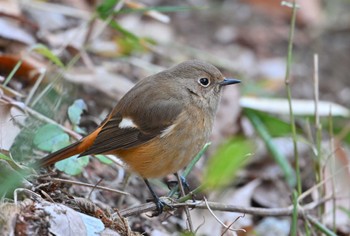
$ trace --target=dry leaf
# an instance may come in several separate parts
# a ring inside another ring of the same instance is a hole
[[[2,0],[0,3],[0,12],[10,15],[17,16],[19,16],[21,13],[18,3],[18,1],[14,0]]]
[[[22,60],[22,64],[14,75],[14,79],[15,78],[21,81],[24,87],[28,85],[33,85],[38,78],[39,74],[39,70],[37,66],[33,64],[33,60],[29,61],[29,58],[25,60],[23,60],[20,56],[8,54],[3,54],[5,55],[0,55],[0,74],[5,75],[5,76],[9,75],[19,61]]]
[[[242,97],[240,100],[240,105],[245,108],[249,108],[270,113],[282,115],[289,115],[289,109],[288,100],[286,99],[254,97]],[[328,117],[331,111],[333,116],[350,117],[350,110],[338,104],[326,101],[319,101],[318,106],[318,112],[319,116]],[[293,99],[292,102],[293,111],[294,115],[306,116],[310,116],[314,115],[315,109],[315,103],[313,100]]]
[[[13,236],[15,235],[15,226],[18,215],[18,214],[20,211],[19,207],[16,205],[12,203],[8,203],[4,202],[5,203],[0,203],[0,213],[1,211],[0,218],[0,231],[2,235],[6,235]]]
[[[332,193],[336,199],[334,207],[332,200],[325,202],[325,212],[324,219],[328,226],[333,224],[333,209],[335,212],[335,218],[336,228],[348,233],[350,229],[349,227],[350,223],[350,219],[348,213],[344,212],[350,210],[350,204],[349,200],[350,196],[350,190],[349,186],[350,180],[350,172],[349,153],[338,141],[334,141],[334,145],[335,151],[333,155],[328,160],[325,164],[325,179],[331,178],[331,180],[327,181],[325,187],[326,192],[325,196],[331,196]],[[324,144],[325,147],[328,144]]]
[[[89,234],[90,235],[99,235],[96,233],[102,232],[105,228],[101,220],[81,213],[77,212],[70,208],[62,204],[57,204],[46,202],[41,203],[36,203],[36,208],[44,210],[49,216],[50,226],[49,231],[55,235],[88,235],[88,231],[89,232],[95,232],[95,234]]]
[[[10,20],[5,20],[2,18],[0,18],[0,37],[6,39],[10,41],[14,41],[29,45],[33,45],[36,41],[32,35],[12,21]]]
[[[6,150],[10,150],[11,147],[17,135],[19,134],[20,130],[19,126],[15,123],[19,121],[20,120],[24,120],[25,116],[22,112],[15,107],[10,104],[0,100],[0,149]]]

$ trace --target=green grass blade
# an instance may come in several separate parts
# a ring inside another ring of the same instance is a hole
[[[264,124],[254,112],[254,111],[249,109],[245,109],[244,112],[265,144],[267,148],[276,162],[281,168],[284,174],[286,180],[290,187],[294,187],[296,184],[296,178],[293,170],[286,157],[277,149],[272,141],[272,138],[268,132]]]
[[[22,64],[22,60],[21,60],[17,62],[15,66],[11,71],[9,75],[7,77],[3,84],[4,86],[8,86],[7,85],[11,80],[16,72],[17,72],[19,68]]]

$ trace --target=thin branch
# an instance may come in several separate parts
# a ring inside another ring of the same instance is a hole
[[[234,224],[240,219],[245,217],[245,214],[241,215],[237,217],[236,218],[233,222],[232,221],[230,225],[227,226],[230,228],[228,228],[222,232],[221,236],[224,236],[229,229],[230,229],[233,224]],[[245,232],[247,231],[243,229],[238,229],[244,231]]]
[[[200,160],[205,152],[211,144],[210,142],[209,142],[204,145],[204,146],[201,150],[193,159],[187,166],[183,173],[182,172],[182,177],[186,178],[192,170],[197,162]],[[169,192],[168,197],[172,197],[176,192],[178,188],[178,185],[177,185]],[[193,196],[193,194],[191,195],[187,194],[190,196]]]
[[[327,182],[331,180],[338,174],[339,174],[345,169],[349,168],[349,165],[345,165],[345,166],[340,167],[336,172],[332,173],[332,175],[326,178],[325,178],[321,181],[312,187],[305,191],[300,195],[299,194],[298,201],[299,203],[305,198],[312,193],[315,189],[316,188],[320,188],[322,186]]]
[[[282,208],[274,208],[266,209],[268,208],[250,207],[245,207],[233,205],[224,204],[215,202],[207,202],[207,204],[203,201],[194,201],[190,200],[183,203],[171,203],[173,202],[166,203],[172,208],[177,208],[186,206],[194,208],[203,209],[208,209],[208,205],[212,210],[230,212],[242,213],[254,215],[259,216],[291,216],[293,213],[293,206],[290,206]],[[134,215],[138,215],[147,212],[156,210],[156,206],[153,202],[149,202],[141,205],[128,208],[120,211],[120,214],[124,217],[128,217]],[[304,206],[298,205],[298,216],[301,217],[307,212],[311,211],[323,204],[331,198],[326,198],[318,201],[312,202]]]
[[[316,150],[314,164],[316,180],[317,183],[322,181],[324,178],[323,173],[323,169],[325,166],[322,167],[322,153],[321,149],[322,135],[322,128],[320,123],[319,112],[319,84],[318,63],[318,55],[314,53],[314,80],[313,78],[314,86],[314,94],[315,112],[314,110],[315,116],[315,131],[316,129],[315,140]],[[320,196],[324,196],[325,192],[325,188],[322,184],[318,190]],[[319,209],[319,216],[320,216],[324,214],[324,207],[323,207]]]
[[[330,106],[329,119],[329,125],[330,145],[330,154],[329,158],[331,163],[331,169],[330,167],[331,176],[333,176],[336,170],[335,147],[335,142],[333,128],[333,119],[331,107]],[[336,217],[337,205],[335,195],[336,189],[336,185],[335,180],[336,179],[332,178],[332,192],[334,196],[334,197],[332,200],[332,218],[333,227],[334,232],[336,228]]]
[[[191,233],[192,232],[193,234],[194,230],[193,232],[193,226],[191,217],[188,206],[186,206],[184,207],[185,213],[187,217],[188,226]],[[177,179],[181,195],[181,196],[185,196],[186,195],[184,189],[182,182],[182,180],[178,173],[175,174],[175,175]]]
[[[318,54],[314,54],[314,91],[315,109],[315,124],[316,128],[319,128],[320,126],[320,121],[318,109],[319,99],[319,71],[318,66],[319,68],[318,58]]]
[[[246,230],[242,229],[232,229],[231,226],[233,223],[228,226],[219,219],[211,209],[206,198],[204,196],[204,201],[207,207],[207,208],[211,214],[216,220],[220,224],[227,230],[234,231],[241,231],[246,232]]]
[[[129,193],[122,191],[121,191],[106,187],[95,185],[81,182],[69,180],[57,178],[40,178],[43,180],[51,181],[55,181],[59,182],[72,184],[77,185],[94,188],[103,190],[112,192],[123,195],[130,195]]]
[[[18,197],[19,193],[25,193],[29,195],[31,196],[29,197],[31,197],[37,201],[41,201],[41,199],[42,199],[40,195],[30,190],[23,188],[18,188],[14,190],[14,203],[17,204],[19,203]]]
[[[87,199],[89,199],[90,201],[91,195],[96,188],[97,190],[97,188],[99,185],[103,180],[103,178],[101,178],[94,186],[91,190],[89,194],[88,195]]]
[[[24,105],[28,105],[35,93],[39,87],[39,86],[43,80],[45,76],[46,72],[46,68],[42,68],[39,70],[39,74],[40,74],[34,85],[30,91],[24,103],[26,104]]]

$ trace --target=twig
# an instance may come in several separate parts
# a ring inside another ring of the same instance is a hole
[[[228,226],[219,219],[211,209],[208,203],[206,198],[204,196],[204,201],[207,207],[207,208],[211,214],[216,220],[220,224],[227,230],[234,231],[241,231],[246,232],[246,230],[242,229],[233,229],[229,227],[232,225],[232,224],[229,226]]]
[[[121,189],[124,190],[125,190],[125,189],[128,185],[130,180],[131,174],[130,172],[126,172],[126,175],[123,182],[122,183]],[[120,196],[120,197],[117,203],[117,207],[120,208],[125,199],[125,195],[124,195]]]
[[[212,210],[230,212],[242,213],[254,215],[259,216],[291,216],[293,213],[293,206],[286,207],[282,208],[270,208],[270,209],[254,207],[245,207],[225,204],[214,202],[194,201],[190,200],[183,203],[168,203],[169,207],[176,208],[187,206],[200,209],[208,209],[208,205]],[[156,210],[156,205],[152,202],[146,203],[139,206],[132,207],[119,211],[123,217],[133,216],[131,215],[138,215],[147,212]],[[303,206],[298,205],[298,216],[301,217],[307,212],[312,211],[320,205],[329,200],[330,198],[325,199],[321,199],[320,201],[313,202]]]
[[[40,190],[40,193],[44,196],[46,197],[46,202],[47,200],[50,201],[52,203],[56,202],[51,198],[49,194],[43,190]]]
[[[122,210],[120,210],[120,213],[123,217],[127,217],[135,215],[140,215],[140,214],[152,211],[155,211],[157,208],[155,204],[156,203],[150,202],[146,203],[144,203],[144,204],[132,207]],[[114,212],[114,214],[112,216],[113,218],[116,217]],[[171,204],[168,205],[172,206]],[[183,206],[184,205],[180,206],[183,207]]]
[[[312,187],[305,191],[300,195],[299,194],[298,201],[299,203],[306,197],[311,194],[314,190],[316,188],[318,188],[325,184],[325,183],[333,178],[338,174],[340,173],[345,169],[349,168],[349,165],[347,165],[340,168],[330,176],[325,179],[324,179]]]
[[[322,160],[321,146],[322,138],[322,128],[320,123],[319,112],[318,108],[319,108],[319,87],[318,66],[318,55],[314,53],[314,94],[315,112],[314,110],[315,116],[315,124],[316,136],[315,141],[316,149],[314,165],[315,170],[316,182],[320,182],[324,179],[323,172],[321,164]],[[325,189],[323,185],[322,184],[318,190],[319,195],[322,196],[325,194]],[[319,216],[323,215],[324,211],[324,207],[319,208]]]
[[[222,232],[221,236],[224,236],[226,232],[230,229],[233,224],[234,224],[240,219],[245,217],[245,214],[241,215],[237,217],[236,218],[233,222],[230,222],[232,223],[227,226],[230,227],[226,229]],[[242,230],[245,232],[247,231],[243,229],[239,229]]]
[[[329,121],[329,125],[330,145],[330,157],[329,157],[331,164],[331,169],[330,167],[331,172],[331,176],[333,176],[336,170],[335,149],[335,142],[333,128],[333,126],[332,111],[330,106]],[[336,179],[332,178],[332,192],[334,196],[334,197],[332,200],[332,213],[333,229],[335,232],[336,226],[336,209],[337,211],[335,193],[336,192],[335,187],[336,185],[335,180]]]
[[[40,201],[42,198],[36,193],[30,190],[23,188],[18,188],[14,190],[14,203],[17,204],[18,204],[18,198],[19,192],[23,192],[28,194],[37,201]]]
[[[72,184],[77,185],[83,186],[90,187],[103,190],[112,192],[117,193],[123,195],[130,195],[129,193],[122,191],[116,190],[111,188],[100,186],[98,186],[91,184],[75,181],[63,179],[57,178],[41,178],[42,180],[51,181],[57,181],[59,182]]]
[[[318,62],[318,54],[314,54],[314,91],[315,109],[315,124],[317,129],[320,125],[320,122],[318,109],[319,97],[319,82],[318,67],[319,63]]]
[[[199,224],[194,232],[194,235],[197,235],[198,230],[204,225],[205,225],[205,218],[206,217],[202,216],[203,220],[203,222],[199,223]]]
[[[41,68],[39,71],[40,76],[39,77],[36,81],[34,85],[30,91],[25,101],[25,105],[28,105],[33,96],[41,83],[43,80],[46,72],[46,68]]]
[[[186,216],[187,216],[187,220],[189,229],[191,233],[195,232],[193,230],[193,226],[192,222],[191,217],[188,206],[185,206],[184,208]],[[185,196],[186,195],[184,189],[182,182],[182,180],[178,173],[175,174],[177,175],[175,175],[177,179],[181,195],[181,196]]]
[[[208,143],[206,143],[199,153],[194,157],[192,161],[188,164],[186,168],[182,174],[183,177],[186,178],[190,172],[191,172],[195,165],[201,158],[205,152],[211,144],[209,141]],[[168,197],[172,197],[174,195],[178,188],[178,185],[177,185],[169,192]],[[193,194],[189,196],[193,196]],[[194,192],[193,190],[192,192]]]
[[[100,179],[94,186],[91,190],[89,194],[88,195],[87,199],[90,199],[91,197],[92,192],[94,191],[103,180],[103,178],[100,178]]]

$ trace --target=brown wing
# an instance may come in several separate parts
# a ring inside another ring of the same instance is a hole
[[[102,124],[102,128],[91,147],[81,154],[82,155],[107,153],[119,149],[126,149],[140,145],[150,140],[158,135],[169,126],[170,126],[173,122],[182,111],[183,105],[179,99],[167,94],[163,94],[158,91],[150,90],[147,88],[143,88],[144,93],[136,93],[138,97],[131,97],[134,93],[127,93],[112,112],[104,124]],[[119,125],[123,118],[130,118],[137,127],[138,128],[133,128],[129,127],[125,128],[120,128]],[[133,89],[134,90],[138,90],[142,85],[142,84]],[[146,83],[145,86],[150,85]]]

